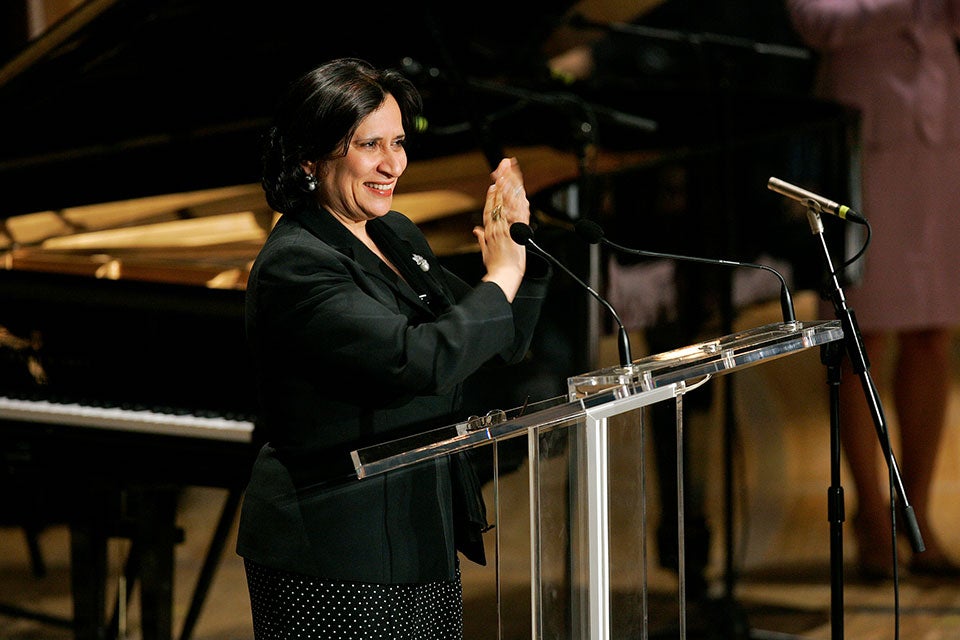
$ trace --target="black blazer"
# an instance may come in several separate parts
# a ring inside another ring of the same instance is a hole
[[[446,457],[364,480],[357,480],[348,454],[352,449],[457,421],[463,379],[491,360],[519,361],[529,346],[546,291],[549,267],[533,253],[528,256],[528,275],[511,305],[496,284],[482,282],[473,288],[441,266],[418,227],[396,211],[367,223],[370,236],[404,275],[402,280],[328,212],[321,210],[298,216],[283,215],[268,237],[252,269],[248,283],[246,313],[247,338],[257,376],[261,409],[256,435],[265,441],[253,468],[240,519],[237,548],[240,555],[266,565],[334,581],[401,583],[449,580],[456,576],[450,462]]]

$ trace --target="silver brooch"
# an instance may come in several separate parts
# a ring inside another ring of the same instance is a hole
[[[413,261],[417,264],[422,271],[426,272],[430,270],[430,265],[426,259],[421,256],[417,254],[413,254],[412,257]]]

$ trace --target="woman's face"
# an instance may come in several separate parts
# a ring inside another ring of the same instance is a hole
[[[362,120],[349,144],[346,155],[323,162],[319,172],[321,187],[320,203],[336,215],[350,221],[368,220],[386,214],[391,208],[394,191],[399,177],[407,167],[407,158],[404,146],[405,138],[399,106],[392,95],[388,95],[382,105]]]

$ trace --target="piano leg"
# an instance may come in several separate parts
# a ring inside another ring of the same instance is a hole
[[[71,591],[73,604],[74,637],[78,640],[106,640],[105,606],[107,575],[107,545],[108,533],[105,524],[107,520],[107,499],[103,492],[91,489],[75,502],[77,510],[70,522],[71,574]]]
[[[176,525],[176,512],[179,489],[172,486],[151,486],[126,489],[118,493],[116,488],[90,489],[76,502],[77,511],[71,521],[71,580],[75,636],[76,640],[105,640],[118,636],[119,620],[115,615],[108,627],[105,614],[108,573],[107,552],[109,538],[113,536],[129,537],[132,541],[126,571],[129,590],[136,579],[140,582],[141,626],[142,640],[172,640],[174,549],[183,537]],[[112,507],[120,497],[119,518]]]
[[[178,489],[171,487],[147,488],[140,493],[141,517],[137,518],[134,542],[140,548],[141,622],[143,640],[170,640],[172,636],[172,622],[174,555],[175,546],[180,541],[176,521]]]

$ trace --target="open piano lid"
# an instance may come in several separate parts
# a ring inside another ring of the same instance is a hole
[[[246,269],[274,219],[259,190],[259,137],[269,121],[275,99],[291,79],[320,62],[339,56],[360,56],[379,66],[400,66],[405,57],[439,68],[462,64],[457,73],[492,73],[501,68],[518,75],[537,58],[522,53],[539,45],[537,34],[549,34],[565,3],[533,2],[523,6],[516,24],[527,36],[492,27],[489,7],[464,22],[443,2],[366,2],[362,14],[339,4],[290,0],[267,0],[242,4],[217,0],[89,0],[0,67],[0,153],[0,251],[6,268],[73,272],[110,278],[180,279],[230,288],[243,286]],[[415,209],[429,218],[445,207],[458,214],[479,204],[489,167],[473,162],[477,180],[459,183],[460,192],[434,192],[444,184],[411,166],[399,196],[430,189],[427,203],[418,198]],[[477,147],[476,133],[469,132],[452,141],[420,135],[413,142],[410,164]],[[464,106],[456,92],[435,82],[423,91],[428,113],[462,122]],[[196,251],[204,238],[218,249],[211,254]],[[443,238],[453,252],[461,250],[458,242]],[[401,199],[396,208],[410,210]]]

